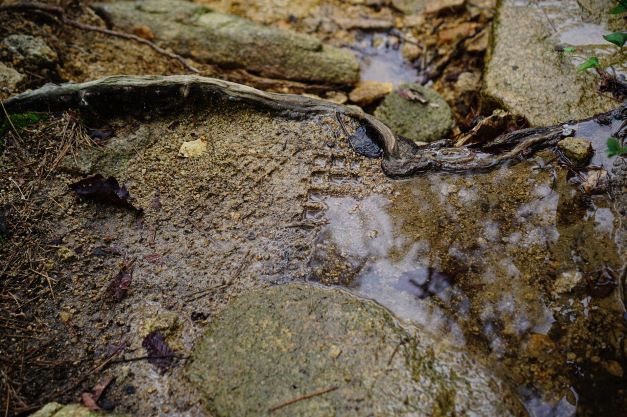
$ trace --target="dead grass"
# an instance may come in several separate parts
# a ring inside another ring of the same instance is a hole
[[[53,347],[63,333],[50,327],[48,318],[56,314],[56,293],[64,284],[55,271],[58,247],[55,241],[55,227],[49,220],[48,207],[59,204],[46,186],[63,157],[73,155],[77,146],[85,146],[91,141],[80,124],[76,114],[67,112],[59,115],[51,115],[49,119],[31,127],[6,133],[4,150],[0,158],[0,209],[10,234],[2,239],[0,246],[0,338],[0,378],[2,413],[6,416],[15,415],[29,411],[41,405],[41,393],[50,392],[49,381],[67,378],[74,373],[72,363],[58,355]]]

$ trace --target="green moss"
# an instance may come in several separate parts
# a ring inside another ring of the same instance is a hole
[[[403,84],[395,91],[387,96],[373,114],[393,130],[397,134],[418,142],[433,142],[447,137],[453,125],[452,111],[446,101],[435,91],[417,84]],[[425,98],[429,103],[423,104],[418,101],[412,101],[398,93],[404,90],[408,90]]]
[[[4,137],[9,130],[15,129],[19,131],[27,127],[35,124],[43,120],[47,119],[47,116],[43,114],[31,112],[26,113],[16,114],[10,115],[8,120],[6,116],[3,117],[2,124],[0,124],[0,151],[4,145]]]

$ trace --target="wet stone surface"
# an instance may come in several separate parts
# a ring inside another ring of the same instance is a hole
[[[333,416],[393,415],[436,416],[463,415],[494,416],[523,416],[525,412],[507,390],[483,368],[470,360],[452,346],[434,343],[429,334],[400,326],[389,312],[375,303],[359,299],[344,292],[303,285],[285,285],[251,293],[239,299],[224,310],[198,343],[183,373],[199,392],[209,412],[217,416]],[[321,394],[290,403],[311,393]]]
[[[625,73],[624,55],[613,45],[603,40],[603,35],[622,28],[620,18],[612,17],[608,12],[615,3],[608,1],[594,1],[578,2],[574,0],[537,2],[514,0],[501,1],[495,23],[493,44],[485,70],[484,99],[488,105],[504,108],[525,117],[533,125],[551,125],[571,119],[582,119],[612,109],[620,103],[609,94],[602,94],[598,92],[599,77],[592,71],[578,71],[577,66],[591,56],[599,56],[605,65],[612,64],[619,75]],[[575,47],[575,53],[568,54],[562,52],[565,47]]]
[[[328,284],[344,285],[359,295],[379,301],[401,318],[428,328],[470,350],[488,356],[512,378],[531,415],[613,415],[625,406],[621,370],[625,369],[624,332],[624,298],[617,282],[625,254],[622,203],[625,186],[620,180],[614,184],[619,197],[613,203],[605,196],[588,197],[567,181],[568,171],[560,167],[552,153],[546,150],[530,161],[482,175],[432,175],[394,183],[391,194],[371,195],[364,199],[330,198],[326,200],[328,225],[322,230],[313,251],[314,265],[337,265],[336,269],[313,268],[310,279]],[[604,163],[621,179],[621,158],[614,158]],[[605,142],[602,128],[594,147]]]

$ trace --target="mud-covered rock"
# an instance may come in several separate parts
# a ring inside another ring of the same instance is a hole
[[[369,81],[361,81],[351,92],[349,96],[351,101],[361,106],[366,106],[384,97],[392,91],[393,85],[387,82]]]
[[[154,41],[173,50],[186,57],[190,57],[200,62],[216,64],[225,67],[243,68],[267,77],[330,84],[355,84],[359,78],[359,64],[351,52],[326,45],[313,37],[275,28],[260,25],[236,16],[215,12],[193,3],[181,1],[150,0],[138,2],[127,1],[95,5],[96,10],[107,18],[116,28],[132,32],[139,26],[147,27],[154,36]]]
[[[558,147],[572,163],[578,166],[585,166],[593,154],[593,150],[591,142],[583,138],[569,137],[558,142]]]
[[[198,344],[184,372],[184,376],[199,390],[209,412],[218,416],[253,416],[269,415],[314,416],[410,415],[417,416],[473,415],[494,416],[525,415],[516,402],[508,402],[510,393],[484,369],[447,345],[436,345],[428,335],[403,328],[387,310],[374,302],[360,299],[338,290],[295,284],[269,288],[245,295],[225,309]],[[289,402],[312,393],[319,393],[301,401]]]
[[[11,52],[29,64],[42,67],[52,65],[57,62],[58,58],[57,53],[41,38],[28,35],[19,34],[15,34],[4,38],[3,43]]]
[[[14,91],[19,83],[24,80],[24,75],[0,62],[0,92],[9,93]]]
[[[494,25],[492,47],[489,52],[484,79],[484,96],[486,108],[500,107],[523,116],[533,125],[552,125],[568,120],[585,118],[610,110],[618,104],[609,94],[599,94],[598,87],[600,79],[593,71],[578,71],[577,67],[582,61],[576,57],[597,55],[603,59],[615,61],[608,56],[616,53],[616,48],[598,36],[582,36],[589,28],[592,23],[574,23],[596,18],[589,16],[590,11],[585,11],[586,17],[581,17],[582,11],[575,0],[568,0],[560,3],[560,7],[540,6],[528,1],[506,0],[501,2]],[[602,19],[607,19],[610,5],[602,2],[590,8],[602,7],[603,11],[595,24],[603,25]],[[620,72],[625,70],[624,55],[618,54],[614,67]],[[575,47],[578,53],[572,55],[562,52],[565,45]],[[546,13],[552,17],[547,20]]]
[[[397,134],[418,142],[432,142],[446,137],[453,126],[453,117],[451,109],[445,100],[436,92],[428,88],[415,84],[404,84],[386,97],[375,112],[375,116],[381,120]]]

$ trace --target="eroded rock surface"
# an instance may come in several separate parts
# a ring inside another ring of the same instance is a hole
[[[139,26],[147,26],[154,35],[155,41],[174,50],[181,55],[190,57],[200,62],[211,63],[226,67],[243,68],[267,77],[327,84],[355,84],[359,78],[359,64],[351,52],[326,45],[313,37],[275,28],[260,25],[235,16],[216,12],[192,3],[181,1],[150,0],[138,2],[127,1],[94,5],[98,12],[105,16],[115,27],[131,32]]]
[[[581,3],[571,0],[548,4],[526,1],[506,0],[501,2],[494,26],[492,48],[488,55],[488,61],[485,72],[484,96],[491,106],[502,107],[516,114],[524,115],[532,125],[550,125],[574,119],[582,119],[615,108],[619,103],[608,94],[601,94],[598,90],[600,79],[593,71],[586,72],[578,71],[577,66],[588,56],[598,55],[607,64],[613,62],[619,73],[625,71],[624,55],[620,54],[616,47],[603,40],[602,35],[611,31],[615,24],[607,21],[612,2],[606,1]],[[576,53],[571,55],[561,52],[566,45],[576,48]]]
[[[426,174],[406,181],[389,181],[380,170],[380,161],[359,156],[350,135],[374,124],[355,110],[302,96],[275,95],[212,79],[198,77],[113,77],[80,85],[49,86],[4,102],[8,112],[73,109],[65,113],[54,113],[22,133],[21,154],[14,141],[6,141],[2,175],[17,179],[25,157],[32,168],[44,174],[21,182],[18,188],[9,180],[2,189],[3,216],[13,235],[0,248],[0,255],[8,260],[6,283],[33,282],[32,273],[18,262],[29,254],[24,248],[38,250],[31,269],[44,272],[59,283],[52,301],[46,281],[38,288],[43,319],[32,324],[47,335],[58,335],[58,341],[41,346],[39,339],[10,339],[1,352],[18,358],[25,349],[41,349],[46,358],[69,361],[68,375],[83,376],[91,362],[73,363],[78,356],[96,360],[108,358],[110,349],[123,349],[117,354],[131,362],[111,362],[105,373],[118,377],[106,395],[118,405],[117,412],[154,415],[161,413],[186,413],[195,417],[209,414],[192,390],[180,391],[180,359],[163,373],[149,362],[133,359],[145,354],[143,339],[157,330],[178,357],[187,357],[211,323],[226,323],[234,316],[227,306],[233,298],[241,298],[240,306],[258,298],[246,294],[276,282],[314,280],[347,286],[359,295],[376,299],[400,317],[458,345],[479,352],[495,369],[505,370],[528,407],[558,407],[573,412],[572,387],[579,396],[578,411],[584,416],[615,415],[625,407],[619,376],[624,369],[623,298],[608,272],[622,267],[624,236],[620,213],[607,195],[586,195],[566,180],[568,173],[547,150],[520,164],[504,165],[482,174]],[[358,349],[371,360],[360,359],[366,370],[387,369],[387,362],[375,354],[382,351],[399,378],[405,378],[414,361],[396,362],[415,348],[403,343],[395,355],[388,343],[369,339],[371,336],[414,338],[413,332],[401,328],[379,309],[333,290],[328,297],[309,296],[314,301],[311,312],[288,297],[273,305],[274,295],[250,308],[268,319],[255,325],[271,334],[274,323],[284,323],[293,335],[307,335],[310,348],[285,352],[287,362],[312,356],[330,369],[351,375],[368,373],[343,356]],[[134,206],[144,209],[138,218],[135,212],[78,199],[67,187],[86,175],[114,176],[129,192]],[[566,129],[591,140],[595,150],[591,163],[608,167],[624,160],[606,158],[606,138],[620,127],[625,117],[619,114],[604,115],[603,122],[585,121]],[[442,411],[450,408],[449,397],[437,397],[450,386],[438,379],[451,368],[448,344],[434,345],[434,356],[416,356],[431,366],[417,383],[441,400]],[[351,401],[368,397],[373,388],[360,385],[358,377],[295,407],[335,407],[326,395],[345,395]],[[287,387],[263,406],[274,407],[301,396],[335,387],[315,383],[300,390]],[[134,261],[132,279],[123,297],[114,300],[107,294],[112,282],[127,262]],[[410,393],[399,407],[414,407],[413,393],[420,392],[413,374],[402,382],[382,372],[383,380]],[[83,130],[68,130],[81,108],[92,127],[97,128],[99,147],[85,140]],[[586,367],[589,377],[607,382],[601,393],[584,377],[573,375],[568,363],[575,361]],[[206,150],[193,158],[178,157],[182,144],[195,141],[206,143]],[[37,369],[35,383],[43,393],[60,376]],[[336,331],[334,318],[364,343],[344,339],[344,333]],[[558,285],[563,276],[581,277],[581,283]],[[382,399],[383,406],[399,399],[397,391]],[[316,357],[317,348],[330,353],[334,360]],[[231,394],[204,391],[211,400]],[[309,324],[300,326],[296,318],[302,315]],[[288,406],[274,412],[292,415]],[[453,393],[469,393],[455,384]],[[228,369],[241,378],[237,365]],[[472,374],[477,368],[460,362]],[[62,401],[74,401],[80,390]],[[259,369],[273,377],[266,364]],[[341,301],[351,308],[337,310]],[[88,391],[101,375],[94,375]],[[224,326],[224,331],[235,332],[234,327]],[[132,384],[135,394],[124,391]]]
[[[302,285],[287,285],[270,288],[243,296],[225,309],[198,344],[184,374],[199,391],[209,411],[217,416],[256,416],[271,415],[296,416],[352,416],[375,415],[447,416],[452,415],[502,416],[527,415],[503,386],[479,365],[469,360],[450,345],[436,345],[427,333],[402,328],[389,312],[374,302],[362,300],[341,291]],[[291,400],[326,388],[329,392],[272,410]]]

